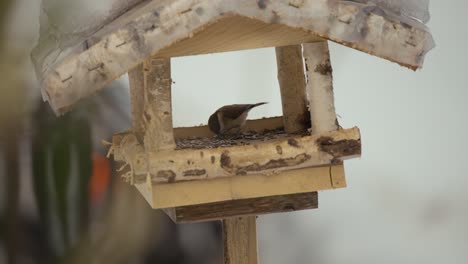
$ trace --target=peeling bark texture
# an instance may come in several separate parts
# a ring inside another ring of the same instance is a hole
[[[132,133],[114,136],[113,149],[114,159],[131,164],[134,175],[150,175],[152,182],[159,183],[210,179],[257,174],[268,174],[301,168],[321,166],[338,163],[344,159],[353,158],[361,154],[359,128],[354,128],[318,134],[311,136],[294,136],[274,141],[248,145],[203,149],[204,155],[200,155],[200,149],[192,149],[157,151],[148,152],[148,163],[143,162],[138,158],[145,155],[143,148],[139,144],[135,146],[136,138]],[[129,151],[139,150],[139,152],[125,153]],[[347,142],[345,145],[339,142]],[[212,162],[212,156],[216,162]],[[279,146],[282,150],[278,152]]]
[[[150,1],[128,0],[91,27],[78,32],[71,29],[63,31],[60,25],[54,25],[54,21],[50,16],[42,15],[40,40],[32,55],[38,77],[42,85],[43,96],[57,113],[63,113],[71,108],[81,99],[91,95],[151,56],[170,57],[264,47],[275,47],[312,42],[327,39],[400,64],[415,70],[422,66],[425,54],[434,46],[433,39],[427,28],[420,21],[404,16],[399,16],[386,10],[386,6],[352,1],[328,0],[278,1],[226,0],[156,0]]]
[[[256,222],[256,216],[249,216],[247,217],[240,217],[230,218],[223,220],[224,258],[224,264],[258,264],[257,247]]]
[[[301,131],[305,131],[310,128],[310,118],[307,105],[306,84],[302,52],[302,45],[292,45],[294,46],[277,47],[276,50],[277,65],[278,71],[278,79],[280,86],[283,114],[284,129],[286,133],[293,133]]]
[[[285,195],[245,199],[213,203],[197,205],[178,207],[168,210],[172,220],[176,223],[186,223],[212,221],[230,217],[246,216],[298,211],[299,210],[314,209],[318,208],[318,197],[317,192],[312,192],[310,193],[304,193]]]
[[[144,62],[143,68],[144,74],[144,106],[143,117],[144,145],[147,151],[157,151],[170,150],[175,148],[172,119],[171,85],[172,83],[171,78],[170,59],[166,59],[150,58]]]
[[[332,69],[327,41],[322,42],[303,44],[303,51],[307,72],[307,90],[309,101],[310,112],[312,127],[312,134],[317,134],[325,132],[337,130],[338,129],[335,110],[334,101],[333,88]]]

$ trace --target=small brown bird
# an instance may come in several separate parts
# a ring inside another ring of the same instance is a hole
[[[209,129],[214,133],[218,135],[223,134],[229,131],[234,128],[237,128],[239,133],[241,128],[245,125],[248,114],[249,111],[255,107],[265,104],[267,103],[265,102],[254,104],[240,104],[226,105],[220,108],[210,116],[208,123]]]

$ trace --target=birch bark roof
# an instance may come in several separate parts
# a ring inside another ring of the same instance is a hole
[[[37,75],[41,83],[43,98],[49,102],[56,113],[64,113],[80,100],[91,95],[151,56],[171,57],[237,50],[298,44],[326,39],[383,58],[414,70],[422,67],[426,53],[434,47],[434,41],[425,24],[429,19],[428,0],[355,0],[351,1],[331,0],[145,0],[128,0],[78,1],[94,3],[91,10],[84,5],[66,6],[62,0],[43,0],[40,22],[41,32],[39,41],[32,54]]]

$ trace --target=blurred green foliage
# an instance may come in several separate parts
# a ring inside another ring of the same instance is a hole
[[[87,116],[80,108],[57,118],[48,105],[43,103],[35,114],[34,127],[35,134],[33,138],[32,152],[33,160],[33,173],[34,189],[42,227],[49,239],[49,245],[53,256],[59,257],[64,255],[74,247],[86,232],[88,223],[89,207],[89,183],[92,172],[92,144],[90,126]]]

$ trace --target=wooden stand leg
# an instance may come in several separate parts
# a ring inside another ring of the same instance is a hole
[[[291,45],[293,46],[277,47],[276,49],[276,53],[278,72],[278,79],[280,87],[283,112],[283,121],[286,133],[292,133],[306,130],[310,128],[310,121],[309,112],[307,107],[306,84],[303,60],[302,49],[301,45]]]
[[[303,55],[305,59],[307,78],[307,90],[311,115],[312,130],[312,134],[317,134],[337,130],[338,128],[336,117],[334,102],[332,76],[332,70],[327,40],[320,42],[303,44]]]
[[[338,123],[336,117],[333,90],[332,69],[327,41],[320,42],[303,44],[303,55],[306,63],[307,85],[307,90],[309,101],[312,129],[312,134],[318,134],[326,132],[333,131],[338,129]],[[343,175],[339,176],[331,176],[332,185],[345,184],[345,179]]]
[[[240,217],[230,218],[223,220],[223,229],[224,251],[224,264],[258,264],[257,248],[256,225],[256,216],[249,216],[247,217]]]

